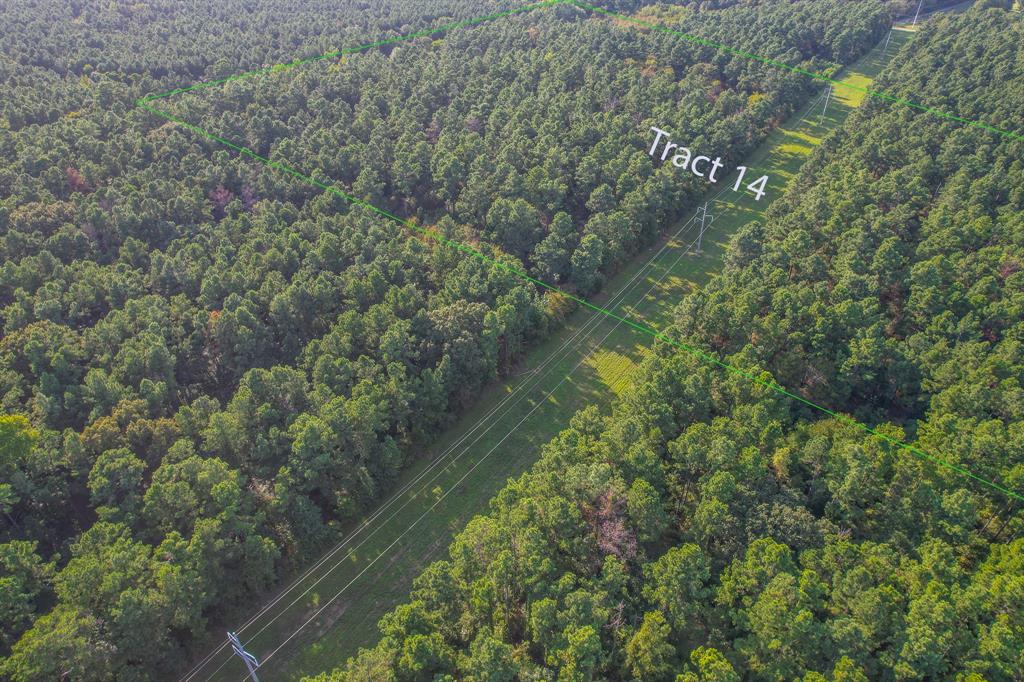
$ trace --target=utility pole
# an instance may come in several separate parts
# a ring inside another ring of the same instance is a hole
[[[697,242],[696,254],[702,254],[702,241],[703,235],[713,222],[714,216],[708,214],[708,208],[709,204],[706,203],[698,209],[700,224],[699,232]]]
[[[252,681],[259,682],[258,678],[255,671],[259,666],[258,660],[243,647],[237,635],[233,632],[229,631],[227,634],[228,639],[234,653],[240,657],[244,662],[247,668]]]
[[[883,53],[888,54],[887,52],[887,48],[890,42],[892,36],[893,30],[894,29],[890,29],[890,33],[889,31],[884,47],[883,45]]]
[[[819,118],[819,126],[822,125],[823,119],[827,111],[827,108],[833,88],[834,87],[830,84],[827,92],[822,112]]]
[[[919,5],[915,14],[915,15],[912,26],[916,26],[921,9],[923,5],[924,0],[920,0]]]

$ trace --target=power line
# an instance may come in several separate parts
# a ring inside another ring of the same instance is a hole
[[[551,391],[532,408],[529,413],[498,442],[487,454],[491,452],[521,426],[530,415],[542,404],[547,401],[562,384],[595,352],[620,325],[622,323],[615,323],[617,324],[599,340],[595,343],[591,344],[591,350],[575,364]],[[696,214],[679,229],[675,236],[666,242],[631,278],[624,287],[619,290],[614,298],[624,299],[637,280],[640,274],[650,266],[670,245],[672,240],[677,239],[685,232],[689,231],[688,226],[695,222]],[[676,257],[675,261],[669,266],[658,280],[638,299],[638,303],[643,301],[654,289],[662,283],[667,276],[678,264],[681,259],[689,250],[696,240],[694,240],[688,245],[680,250],[680,255]],[[341,591],[332,598],[332,601],[337,599],[341,594],[363,574],[368,567],[367,566],[364,570],[343,587]],[[277,653],[288,640],[285,642],[264,659],[264,661],[268,660],[273,655]],[[709,201],[713,204],[727,189],[722,189],[714,198]],[[371,564],[377,561],[388,550],[386,549],[374,559]],[[416,521],[399,536],[400,537],[409,531],[420,519]],[[452,487],[457,487],[460,482],[465,479],[468,472]],[[601,316],[595,316],[587,321],[601,320]],[[310,621],[299,626],[299,630],[305,627]],[[323,609],[320,609],[313,617],[314,620]],[[621,370],[616,376],[616,381],[621,374]],[[424,487],[425,488],[433,481],[429,481]],[[263,627],[260,632],[266,629],[269,625]],[[470,471],[478,465],[475,463]],[[259,632],[252,636],[257,636]],[[438,502],[442,501],[439,498]],[[341,563],[340,561],[336,565]]]
[[[245,623],[238,631],[242,631],[254,622],[294,589],[314,571],[332,557],[360,532],[369,526],[389,506],[407,492],[427,474],[442,464],[445,457],[458,447],[487,419],[496,413],[520,391],[529,391],[525,387],[532,382],[534,387],[540,384],[550,371],[533,380],[527,380],[505,398],[470,430],[448,448],[411,482],[396,493],[356,530],[333,550],[324,556],[289,587]],[[613,303],[626,296],[639,277],[669,247],[671,239],[676,239],[691,228],[695,215],[680,226],[679,230],[627,280],[608,302]],[[590,318],[562,344],[558,351],[548,356],[537,369],[556,364],[559,354],[566,350],[574,340],[584,335],[589,329],[603,319],[599,314]],[[286,607],[284,611],[291,607],[329,575],[346,559],[374,534],[374,530],[301,594]],[[208,655],[183,678],[184,682],[195,676],[210,660],[228,645],[223,644]],[[383,523],[387,523],[432,483],[441,474],[440,470],[425,484],[421,490],[395,510]],[[250,636],[250,641],[264,631],[282,615],[274,617],[258,631]],[[495,420],[469,444],[476,442],[497,424]],[[528,394],[524,392],[505,411],[510,410]],[[231,658],[226,658],[211,676],[215,675]],[[450,462],[452,463],[466,453],[465,449]]]
[[[396,221],[410,228],[408,222],[359,200],[352,197],[333,187],[325,185],[282,164],[278,164],[269,160],[259,156],[249,150],[239,147],[228,142],[197,127],[175,118],[169,114],[144,104],[154,98],[145,98],[139,101],[139,106],[149,111],[172,121],[176,122],[213,140],[219,142],[235,149],[241,153],[245,154],[270,166],[322,188],[326,191],[337,194],[342,196],[352,203],[365,206],[384,216]],[[642,325],[638,325],[626,319],[618,317],[609,311],[598,307],[583,300],[561,291],[560,289],[531,278],[523,273],[521,273],[510,267],[490,260],[487,256],[475,252],[473,255],[491,263],[492,265],[509,271],[516,275],[524,278],[548,289],[561,292],[569,298],[576,301],[582,305],[593,309],[606,315],[610,315],[621,323],[625,323],[659,339],[663,334],[652,328]],[[954,469],[1004,493],[1019,499],[1024,499],[1019,495],[992,482],[973,475],[953,465],[932,459],[932,461],[948,468]],[[907,449],[917,455],[922,456],[926,459],[931,459],[931,456],[919,451],[905,443],[888,438],[876,432],[869,427],[845,418],[855,425],[871,434],[879,437],[902,448]],[[842,420],[841,416],[831,412],[826,408],[814,404],[790,393],[778,386],[761,381],[765,385],[773,389],[781,392],[795,399],[808,404],[816,409],[833,415]],[[699,358],[708,360],[731,371],[734,371],[747,376],[743,371],[726,365],[718,360],[702,354],[698,350],[695,354],[686,348],[682,348]],[[431,237],[443,242],[448,241],[440,237],[431,231],[419,229],[418,231],[429,234]],[[1014,137],[1019,137],[1021,136],[996,129],[994,131]],[[871,91],[853,86],[849,86],[857,89],[861,89],[872,95],[880,95]],[[968,124],[985,126],[976,122],[966,121],[962,121]],[[829,91],[826,95],[826,109],[831,90],[831,85]],[[683,347],[677,342],[667,340],[672,345]],[[162,96],[183,92],[183,90],[166,93]],[[266,69],[259,72],[253,72],[243,75],[251,75],[262,72],[266,72]],[[465,248],[455,247],[465,252]],[[540,3],[540,5],[551,4],[556,3]],[[581,3],[573,2],[572,4],[582,5]],[[910,103],[911,106],[923,107]],[[607,14],[613,14],[615,13],[603,12]],[[703,234],[703,226],[700,234]],[[888,38],[885,44],[888,45]],[[938,115],[943,115],[940,111]],[[596,315],[593,319],[597,319]]]
[[[679,253],[671,265],[667,268],[663,274],[634,305],[634,310],[648,296],[655,290],[653,289],[660,287],[666,277],[690,251],[690,247],[694,245],[695,241],[691,241],[689,245],[679,249]],[[608,386],[614,387],[620,379],[637,368],[628,366],[618,372]],[[651,351],[650,346],[641,346],[641,352],[647,356]],[[715,203],[718,199],[727,189],[722,189],[709,203]],[[616,323],[612,330],[617,329],[620,323]],[[611,331],[601,341],[602,344]],[[696,213],[691,220],[696,219]]]
[[[976,120],[967,119],[902,98],[851,83],[840,81],[825,75],[787,64],[774,59],[755,54],[637,18],[591,5],[581,0],[562,0],[563,3],[573,5],[585,10],[611,17],[623,22],[636,24],[645,28],[675,36],[684,40],[758,62],[820,81],[862,92],[869,96],[874,97],[929,113],[938,117],[962,123],[969,126],[978,127],[1012,139],[1024,139],[1024,134],[1001,129]]]
[[[260,667],[256,657],[247,651],[245,649],[240,642],[238,636],[234,632],[228,631],[227,638],[234,653],[242,659],[246,666],[252,682],[259,682],[256,672],[256,668]]]
[[[917,27],[916,26],[924,0],[920,0],[912,25],[913,26]]]
[[[673,346],[700,360],[742,377],[878,438],[883,441],[942,467],[958,473],[1001,493],[1024,501],[1024,495],[976,474],[953,462],[930,453],[850,417],[800,396],[775,382],[724,361],[696,347],[668,336],[665,332],[641,322],[635,322],[558,287],[538,279],[519,269],[485,254],[471,246],[445,237],[432,227],[425,227],[380,208],[335,186],[318,180],[293,168],[265,157],[248,148],[238,145],[172,115],[140,102],[140,106],[266,165],[344,199],[353,205],[358,205],[406,227],[411,231],[446,245],[540,287],[560,294],[569,300],[623,322]]]
[[[828,106],[833,90],[833,88],[830,84],[826,94],[824,105],[819,119],[818,125],[821,126],[823,122],[824,117],[827,111]]]
[[[546,403],[554,393],[593,353],[624,320],[620,320],[600,341],[594,344],[591,351],[577,362],[574,366],[543,399],[539,400],[512,430],[508,433],[486,453],[446,491],[397,538],[365,567],[336,594],[322,606],[308,619],[304,622],[277,647],[264,657],[264,664],[272,658],[297,635],[303,629],[316,619],[347,589],[378,561],[385,554],[407,533],[432,511],[454,490],[467,478],[469,474],[485,460],[542,405]],[[645,298],[664,278],[671,271],[671,267],[642,297]],[[689,250],[689,246],[683,250],[683,254]]]
[[[556,386],[549,391],[546,396],[533,406],[529,413],[498,442],[484,457],[491,453],[515,431],[519,429],[529,416],[541,405],[545,403],[566,380],[594,353],[622,323],[618,322],[598,341],[591,344],[591,350],[575,364],[559,382]],[[638,271],[619,291],[613,298],[617,298],[624,299],[637,280],[640,274],[654,263],[657,258],[670,246],[672,240],[677,239],[685,232],[690,230],[686,228],[692,223],[695,223],[698,213],[695,213],[680,229],[675,236],[666,242]],[[654,282],[648,290],[637,299],[636,306],[643,301],[653,290],[659,286],[678,264],[681,259],[698,240],[701,236],[698,236],[685,247],[680,249],[680,253],[672,264],[666,268],[664,272],[659,279]],[[335,600],[369,568],[369,565],[347,584],[333,597],[331,601]],[[713,203],[727,190],[723,189],[712,199],[704,204],[702,208],[706,213],[708,203]],[[263,660],[268,660],[271,656],[277,653],[291,637],[288,638],[269,655]],[[292,636],[311,622],[323,609],[323,608],[315,614],[311,620],[299,626],[298,630]],[[617,383],[618,380],[628,368],[618,372],[612,382],[612,384]],[[374,559],[371,564],[377,561],[388,550],[386,549]],[[409,531],[420,519],[416,521],[399,536],[400,537]],[[453,487],[457,487],[469,472],[466,473]],[[590,320],[601,320],[600,316],[596,316]],[[470,471],[478,465],[475,463]],[[267,626],[260,630],[265,630]],[[429,481],[426,485],[430,485]]]
[[[714,220],[714,216],[708,214],[708,202],[698,209],[698,212],[700,223],[699,231],[696,243],[697,247],[695,252],[698,256],[703,253],[702,248],[702,239],[705,232],[710,227]]]
[[[572,5],[582,9],[678,37],[687,41],[808,77],[818,81],[831,83],[862,92],[869,96],[874,97],[929,113],[938,117],[976,127],[1013,139],[1024,139],[1024,134],[1009,131],[978,121],[961,117],[883,92],[845,82],[773,59],[752,53],[646,21],[591,5],[580,0],[545,0],[540,2],[477,18],[423,30],[342,50],[253,70],[225,78],[202,82],[165,92],[145,96],[136,101],[136,105],[166,118],[165,113],[148,106],[149,102],[250,77],[292,69],[301,65],[356,53],[370,49],[478,24],[499,18],[543,8],[561,5]]]

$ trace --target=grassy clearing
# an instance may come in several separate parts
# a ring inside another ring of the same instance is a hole
[[[567,326],[530,353],[512,379],[493,385],[469,412],[403,473],[395,492],[366,526],[349,533],[344,546],[300,582],[299,586],[238,634],[261,662],[276,650],[259,670],[264,679],[293,679],[327,670],[378,638],[376,623],[381,615],[406,599],[413,579],[428,563],[443,557],[453,535],[474,515],[486,510],[488,501],[510,478],[520,475],[534,463],[538,448],[564,428],[575,411],[592,404],[606,408],[627,386],[653,339],[602,315],[580,309],[569,318]],[[668,325],[674,305],[688,292],[704,283],[719,269],[728,240],[743,224],[760,217],[827,133],[840,125],[864,94],[837,86],[823,115],[824,95],[773,133],[747,162],[749,180],[767,173],[771,178],[766,197],[758,203],[751,195],[720,191],[736,182],[734,177],[723,179],[707,196],[715,222],[704,238],[702,255],[691,251],[696,232],[692,223],[639,256],[604,288],[593,302],[656,327]],[[241,662],[224,649],[213,656],[194,679],[238,680],[244,672]],[[870,82],[889,58],[878,48],[839,77],[860,86]],[[908,34],[894,35],[888,51],[891,56]],[[305,622],[309,624],[278,651],[283,642]]]

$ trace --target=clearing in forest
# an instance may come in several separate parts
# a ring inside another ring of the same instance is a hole
[[[248,649],[261,658],[276,652],[259,670],[270,679],[294,679],[326,670],[378,639],[377,619],[407,598],[413,579],[432,561],[443,558],[452,538],[512,478],[525,472],[534,462],[539,448],[565,427],[575,412],[592,404],[604,410],[630,386],[631,377],[653,342],[652,337],[593,310],[582,308],[570,315],[563,328],[530,351],[510,379],[491,386],[476,404],[400,477],[395,490],[343,543],[323,557],[307,574],[280,594],[239,632]],[[864,93],[845,87],[823,88],[817,98],[780,127],[744,162],[754,177],[767,173],[773,180],[770,194],[758,203],[749,195],[721,191],[735,182],[735,174],[721,180],[705,197],[713,220],[703,239],[703,254],[694,254],[699,222],[691,215],[668,231],[670,235],[637,256],[591,300],[600,307],[659,329],[670,324],[673,307],[687,292],[705,283],[721,266],[728,239],[748,221],[759,219],[818,144],[858,105]],[[880,46],[836,77],[840,82],[865,88],[910,35],[895,32],[886,52]],[[245,670],[229,649],[222,648],[201,663],[189,680],[236,680]]]

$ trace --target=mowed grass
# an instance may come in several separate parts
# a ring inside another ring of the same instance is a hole
[[[260,676],[269,680],[295,679],[329,670],[380,637],[375,624],[382,615],[407,599],[413,579],[432,561],[443,558],[453,537],[475,515],[486,511],[490,499],[510,478],[524,473],[537,459],[540,447],[567,426],[572,414],[591,404],[606,410],[617,396],[627,389],[653,338],[600,314],[582,309],[571,315],[562,329],[530,352],[511,378],[490,387],[476,404],[403,473],[392,496],[382,504],[366,526],[351,531],[337,550],[247,628],[232,622],[248,649],[261,660]],[[706,198],[714,220],[703,241],[703,253],[693,253],[696,231],[692,223],[674,227],[666,238],[636,258],[594,298],[593,302],[651,327],[662,328],[670,324],[673,309],[684,295],[707,282],[720,268],[728,240],[743,224],[760,218],[824,136],[842,123],[864,94],[836,86],[824,114],[824,94],[780,128],[747,160],[748,182],[765,173],[771,177],[764,199],[731,192],[735,174],[710,187]],[[245,674],[243,664],[223,649],[206,663],[194,679],[238,680]],[[864,88],[885,64],[888,57],[878,47],[839,78]],[[893,54],[903,39],[894,35],[887,52]]]

